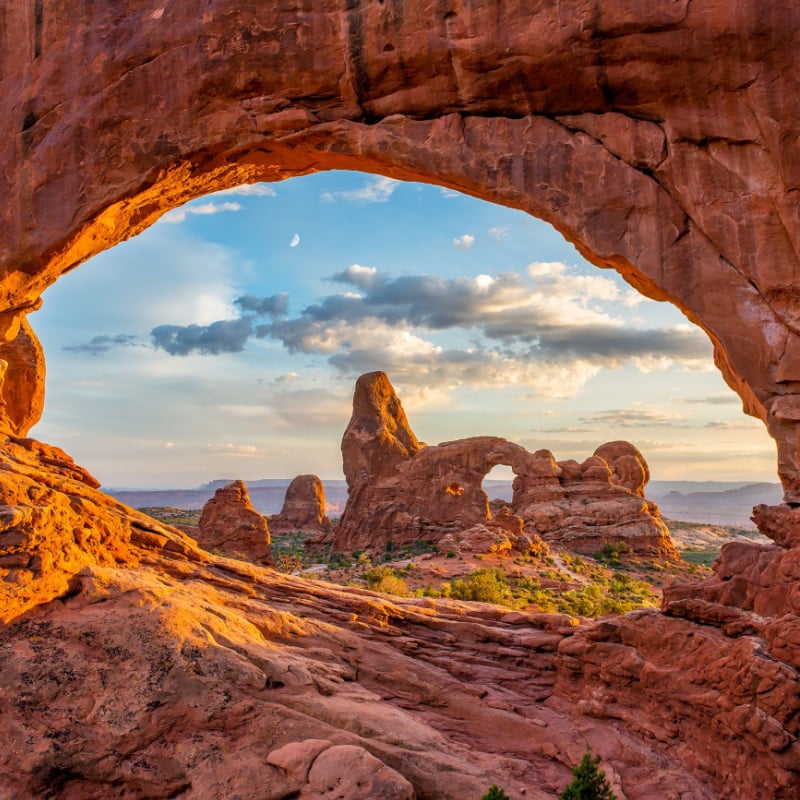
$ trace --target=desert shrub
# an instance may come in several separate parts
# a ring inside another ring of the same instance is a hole
[[[594,558],[602,563],[606,563],[610,566],[621,566],[621,556],[626,555],[629,551],[628,546],[624,543],[611,544],[606,542],[601,550],[594,554]]]
[[[396,575],[395,571],[388,567],[374,567],[366,571],[364,576],[368,588],[374,591],[401,596],[408,596],[408,588],[404,580]]]
[[[277,555],[274,560],[275,569],[279,572],[289,574],[301,570],[304,565],[304,561],[301,555],[286,552],[282,552]]]
[[[495,784],[490,786],[488,792],[480,800],[510,800],[509,796],[502,790],[498,788]]]
[[[587,749],[579,765],[572,770],[574,781],[563,790],[560,796],[560,800],[617,800],[611,789],[604,772],[599,769],[600,757],[592,755],[591,749]]]
[[[512,589],[506,581],[505,574],[500,568],[490,568],[475,571],[464,579],[453,580],[451,584],[450,596],[455,599],[493,603],[503,605],[515,605]]]
[[[352,561],[346,554],[338,552],[334,552],[330,554],[328,565],[330,569],[346,568],[352,566]]]

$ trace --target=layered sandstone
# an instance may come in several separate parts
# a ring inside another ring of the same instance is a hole
[[[270,532],[267,519],[256,511],[251,504],[246,485],[243,481],[237,480],[217,490],[214,496],[207,501],[200,516],[197,540],[204,548],[266,564],[271,562]]]
[[[800,640],[783,623],[733,609],[701,624],[648,611],[593,622],[444,600],[386,598],[370,592],[290,577],[250,563],[189,550],[182,554],[156,545],[131,547],[137,560],[101,566],[89,557],[81,565],[60,565],[69,579],[55,602],[38,604],[0,631],[0,700],[5,710],[6,745],[0,753],[0,792],[11,797],[104,798],[111,792],[137,797],[188,794],[201,800],[230,796],[321,798],[335,786],[350,800],[384,797],[453,800],[481,796],[492,782],[504,787],[512,799],[554,800],[571,778],[569,771],[589,745],[598,754],[618,796],[636,800],[661,800],[666,786],[675,797],[696,800],[793,800],[800,788],[800,754],[797,743]]]
[[[337,550],[383,550],[388,542],[401,545],[421,540],[437,542],[477,526],[507,527],[514,538],[504,535],[512,547],[516,546],[516,519],[533,546],[540,538],[579,552],[593,555],[607,544],[625,548],[632,554],[674,558],[678,556],[656,506],[643,496],[643,487],[650,475],[643,455],[627,441],[605,444],[581,464],[573,461],[557,462],[548,450],[532,452],[498,437],[476,437],[430,446],[420,445],[410,427],[400,401],[385,373],[375,372],[359,377],[354,391],[354,411],[342,441],[343,464],[348,483],[348,501],[332,543]],[[495,514],[481,485],[485,476],[498,464],[509,465],[515,473],[512,501],[500,516],[504,504],[497,504]]]
[[[326,501],[323,482],[316,474],[297,475],[288,486],[281,511],[269,518],[269,526],[272,533],[300,532],[309,533],[327,533],[331,528],[331,521],[325,512]]]
[[[166,796],[189,792],[201,800],[223,796],[316,797],[321,780],[359,796],[357,782],[375,792],[413,792],[417,798],[444,800],[479,797],[492,782],[504,787],[511,797],[555,800],[587,745],[598,753],[618,795],[634,800],[662,799],[665,785],[677,796],[694,800],[793,800],[800,790],[800,632],[795,595],[749,610],[731,594],[703,600],[701,585],[692,596],[666,599],[666,615],[651,610],[592,622],[443,600],[388,598],[362,590],[304,580],[199,550],[189,538],[103,495],[90,475],[57,449],[25,438],[0,439],[0,492],[5,526],[0,535],[0,586],[4,626],[0,632],[0,689],[7,743],[0,754],[0,794],[27,800],[43,796],[100,800],[113,792],[127,796]],[[726,556],[716,566],[718,586],[756,578],[757,571]],[[798,578],[786,569],[764,576],[791,591]],[[519,532],[519,519],[498,512],[507,533]],[[792,565],[795,552],[775,544],[775,553]]]

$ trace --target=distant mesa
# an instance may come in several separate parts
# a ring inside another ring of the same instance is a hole
[[[263,564],[271,564],[271,552],[270,533],[267,519],[256,511],[251,504],[246,485],[243,481],[237,480],[217,490],[214,496],[204,506],[199,522],[198,543],[207,550],[217,550],[227,555],[243,557]]]
[[[643,496],[650,473],[644,456],[630,442],[616,441],[604,444],[582,463],[571,460],[557,462],[549,450],[530,451],[499,437],[475,437],[429,446],[420,443],[410,427],[397,394],[384,371],[362,375],[356,383],[352,416],[342,439],[343,466],[348,486],[348,501],[333,541],[335,551],[383,550],[389,541],[398,546],[421,540],[438,542],[470,529],[479,539],[493,530],[510,541],[510,547],[527,546],[537,548],[542,539],[591,556],[606,544],[625,546],[634,555],[676,559],[680,558],[656,505]],[[515,475],[512,501],[490,501],[482,486],[483,478],[497,465],[510,466]]]
[[[325,513],[326,503],[323,481],[315,474],[303,474],[295,477],[288,487],[281,512],[269,518],[270,529],[274,533],[283,533],[297,531],[315,533],[327,533],[332,527],[331,519]]]

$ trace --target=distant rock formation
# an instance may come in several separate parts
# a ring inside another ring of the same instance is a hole
[[[331,521],[325,513],[325,494],[323,482],[316,474],[307,474],[294,477],[287,490],[282,508],[279,514],[269,517],[269,525],[272,533],[300,531],[304,532],[325,533],[331,529]]]
[[[267,519],[253,509],[244,481],[237,480],[217,490],[214,496],[204,506],[199,522],[198,542],[208,550],[217,549],[228,555],[245,557],[256,562],[267,564],[271,562],[270,534]]]
[[[383,549],[388,541],[401,545],[422,539],[436,542],[455,533],[489,523],[504,506],[509,517],[520,517],[523,533],[591,555],[607,544],[623,546],[634,554],[673,558],[679,557],[655,504],[645,499],[642,492],[650,474],[644,457],[631,443],[618,441],[605,444],[581,464],[572,460],[557,462],[549,450],[533,452],[499,437],[476,437],[428,446],[419,443],[409,425],[400,402],[385,372],[370,372],[356,382],[353,414],[342,441],[343,464],[349,490],[348,502],[334,538],[335,550]],[[515,474],[511,503],[495,503],[494,513],[481,483],[486,475],[498,464],[510,466]]]

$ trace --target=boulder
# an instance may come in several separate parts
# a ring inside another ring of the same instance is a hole
[[[295,476],[287,490],[282,508],[279,514],[269,517],[269,526],[272,533],[284,533],[297,531],[315,533],[327,533],[331,528],[331,521],[325,513],[325,495],[323,482],[318,476],[311,474]]]
[[[267,519],[256,511],[251,504],[246,485],[243,481],[237,480],[217,490],[213,497],[207,501],[200,515],[198,541],[207,550],[218,550],[225,554],[267,564],[271,562],[270,534]]]

